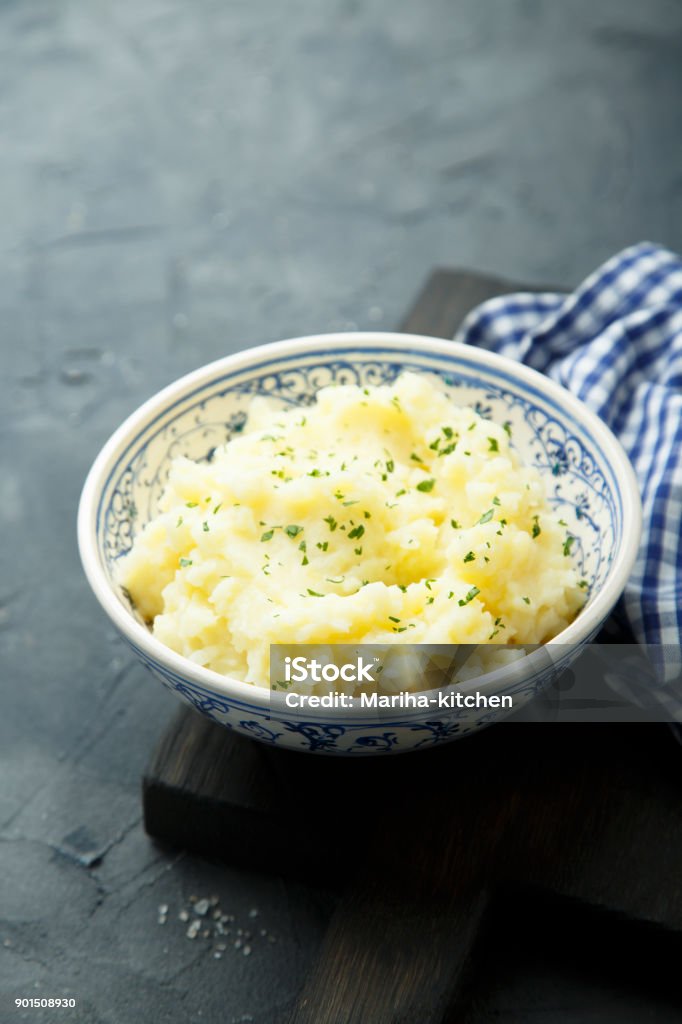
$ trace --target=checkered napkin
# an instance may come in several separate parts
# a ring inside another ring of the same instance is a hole
[[[643,534],[640,552],[618,609],[638,642],[647,645],[670,645],[671,653],[658,680],[661,701],[680,704],[680,686],[663,693],[677,672],[682,631],[682,262],[676,254],[650,243],[640,243],[620,252],[591,275],[570,295],[550,293],[522,293],[491,299],[469,313],[456,338],[513,358],[545,374],[570,390],[605,421],[620,439],[633,464],[640,485],[643,503]]]

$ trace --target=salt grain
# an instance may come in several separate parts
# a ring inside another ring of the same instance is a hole
[[[201,916],[205,916],[210,908],[209,900],[204,898],[205,899],[198,900],[194,905],[194,911],[197,915]]]
[[[184,910],[181,910],[178,916],[181,921],[185,922],[189,920],[189,914],[187,910],[183,909]]]
[[[190,924],[186,932],[186,935],[188,939],[194,940],[199,932],[200,926],[200,922],[194,919]]]
[[[243,948],[242,952],[244,956],[249,956],[251,953],[251,946],[247,945]]]
[[[251,908],[248,914],[249,918],[254,919],[258,916],[259,912],[260,911],[256,908]]]

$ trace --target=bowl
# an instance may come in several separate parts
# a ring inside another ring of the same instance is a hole
[[[510,695],[515,711],[545,688],[597,633],[623,591],[637,553],[641,528],[641,503],[633,470],[620,444],[606,426],[569,392],[531,369],[495,354],[442,339],[390,333],[341,333],[299,338],[250,349],[201,367],[160,391],[128,418],[103,447],[86,479],[79,507],[78,540],[85,573],[100,604],[137,656],[169,690],[212,720],[262,742],[297,750],[350,756],[404,752],[450,741],[508,716],[507,708],[475,707],[388,709],[300,709],[287,707],[282,694],[228,678],[189,661],[163,645],[137,615],[113,577],[116,561],[130,549],[137,531],[155,514],[171,462],[178,454],[201,460],[243,427],[252,396],[268,396],[286,406],[311,404],[319,388],[337,382],[364,386],[391,383],[404,369],[432,376],[451,395],[454,404],[474,406],[479,415],[511,424],[514,443],[524,461],[535,466],[547,479],[549,502],[570,525],[578,569],[589,584],[588,601],[575,620],[552,641],[514,664],[476,679],[476,689],[485,695]]]

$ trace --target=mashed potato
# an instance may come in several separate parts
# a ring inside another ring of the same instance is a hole
[[[160,641],[196,663],[259,686],[269,686],[269,645],[341,643],[498,644],[546,642],[571,622],[585,596],[570,556],[571,538],[548,505],[540,473],[521,464],[505,429],[466,408],[458,408],[426,377],[405,372],[391,387],[334,386],[321,389],[314,406],[283,411],[264,399],[253,399],[246,430],[217,451],[210,462],[174,459],[158,515],[144,527],[120,565],[120,581]]]

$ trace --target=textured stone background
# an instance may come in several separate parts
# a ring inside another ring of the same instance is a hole
[[[0,1019],[105,1024],[143,1020],[271,1023],[281,1017],[298,989],[334,901],[330,894],[162,853],[147,841],[140,826],[139,777],[150,749],[175,704],[133,661],[94,604],[80,570],[75,543],[75,507],[86,470],[107,435],[141,400],[188,369],[244,346],[312,331],[395,325],[433,264],[464,265],[535,281],[573,284],[613,251],[645,236],[682,249],[682,133],[680,124],[682,8],[676,0],[365,0],[0,0],[0,319],[2,366],[0,509],[0,641],[2,654],[0,737]],[[510,1022],[674,1021],[680,1013],[644,994],[577,978],[549,962],[523,960],[518,953],[482,986],[476,1019]],[[251,906],[279,940],[213,960],[207,941],[186,939],[177,914],[191,894],[219,896],[223,909],[244,923]],[[14,1011],[15,995],[75,995],[77,1012]],[[156,924],[160,903],[170,905],[168,923]]]

